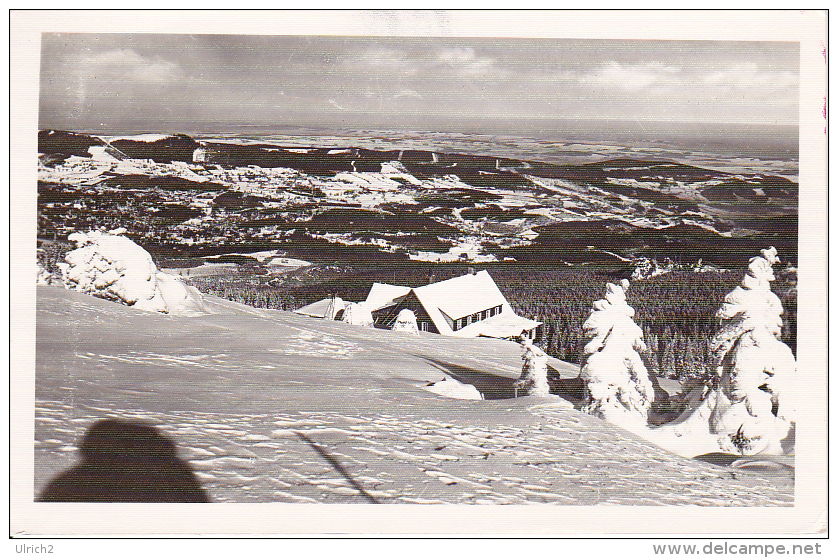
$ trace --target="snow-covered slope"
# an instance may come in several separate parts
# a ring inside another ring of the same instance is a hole
[[[758,505],[793,505],[793,482],[785,476],[768,476],[743,469],[733,475],[725,468],[673,455],[627,432],[578,411],[559,397],[509,399],[521,370],[520,345],[492,339],[451,339],[421,332],[415,335],[365,328],[278,311],[260,310],[206,296],[207,316],[189,317],[149,313],[57,287],[39,286],[37,293],[37,336],[35,430],[35,491],[77,459],[76,443],[88,427],[101,418],[116,417],[148,421],[172,438],[195,470],[213,501],[251,502],[396,503],[487,503]],[[448,378],[477,387],[486,400],[451,399],[429,392],[425,386]],[[548,362],[567,378],[578,374],[576,367],[552,359]],[[340,471],[324,455],[341,464]]]

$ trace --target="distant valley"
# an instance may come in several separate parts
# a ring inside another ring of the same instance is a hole
[[[185,135],[151,135],[116,138],[49,130],[38,136],[38,232],[41,239],[62,239],[75,230],[126,227],[130,236],[155,255],[168,258],[200,258],[233,252],[244,254],[274,249],[305,260],[545,263],[559,265],[620,265],[646,258],[692,264],[700,261],[720,266],[740,266],[762,247],[775,245],[788,263],[797,263],[797,184],[787,178],[763,174],[734,174],[666,161],[615,159],[575,166],[492,156],[417,150],[376,150],[353,147],[308,146],[197,140]]]

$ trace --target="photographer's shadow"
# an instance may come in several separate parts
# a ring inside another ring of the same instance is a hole
[[[208,497],[188,463],[178,457],[175,444],[153,426],[142,423],[111,419],[98,421],[88,429],[80,445],[82,462],[54,478],[41,493],[36,501],[49,502],[210,502]]]

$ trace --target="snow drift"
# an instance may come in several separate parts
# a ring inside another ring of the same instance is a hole
[[[147,251],[123,235],[126,231],[121,228],[110,232],[94,231],[87,233],[72,233],[68,239],[76,244],[76,249],[67,254],[65,262],[60,264],[64,286],[67,288],[148,311],[187,316],[207,313],[201,294],[197,289],[183,284],[176,277],[159,271]]]
[[[483,396],[476,387],[470,384],[464,384],[451,377],[445,377],[443,380],[429,384],[424,389],[435,394],[452,399],[475,400],[482,400]]]

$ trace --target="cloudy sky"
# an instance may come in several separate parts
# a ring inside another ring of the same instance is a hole
[[[111,34],[43,34],[42,39],[39,127],[84,130],[192,131],[202,123],[222,127],[226,124],[380,127],[439,122],[463,119],[501,119],[508,121],[539,118],[721,123],[798,124],[799,52],[797,43],[695,41],[691,42],[597,40],[275,36]]]

